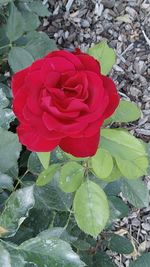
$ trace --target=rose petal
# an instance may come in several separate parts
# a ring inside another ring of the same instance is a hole
[[[77,56],[72,53],[68,51],[64,50],[58,50],[60,51],[56,51],[49,53],[46,57],[46,58],[57,57],[61,57],[67,59],[67,61],[69,61],[75,66],[76,70],[80,70],[84,69],[84,67],[80,60],[79,60]]]
[[[84,66],[84,69],[87,70],[94,72],[98,74],[100,74],[100,65],[98,61],[93,57],[85,53],[81,52],[81,50],[77,49],[74,53],[78,58]]]
[[[24,83],[26,77],[29,71],[30,67],[26,68],[20,71],[15,73],[12,78],[12,86],[13,96],[15,97],[17,93],[20,88]]]
[[[90,137],[74,138],[67,137],[61,140],[59,145],[64,151],[73,155],[73,156],[80,157],[84,157],[93,156],[96,152],[98,147],[100,136],[99,131],[98,133]]]
[[[25,105],[26,105],[27,97],[27,92],[26,87],[22,86],[24,87],[20,87],[20,89],[17,93],[13,101],[13,110],[15,114],[18,118],[19,120],[23,120],[23,121],[25,120],[22,112]]]
[[[117,91],[115,84],[111,79],[107,77],[102,75],[103,83],[105,89],[109,97],[109,102],[104,114],[105,119],[111,116],[114,112],[119,104],[120,98]]]
[[[60,140],[61,139],[53,139],[43,138],[43,136],[38,134],[37,133],[37,132],[28,125],[21,125],[17,127],[17,132],[19,137],[19,141],[28,148],[28,150],[34,151],[37,152],[47,152],[52,150],[59,144]]]
[[[59,57],[53,57],[47,58],[49,57],[45,58],[45,59],[44,63],[41,68],[41,75],[40,73],[43,82],[44,82],[46,78],[50,75],[51,75],[51,72],[63,73],[69,71],[75,70],[75,68],[74,64],[67,60],[67,59],[57,56]]]
[[[65,133],[66,135],[68,134],[70,135],[75,134],[80,132],[88,126],[88,122],[87,121],[80,123],[82,122],[73,122],[73,120],[69,118],[64,120],[58,120],[53,116],[52,115],[45,112],[43,114],[43,122],[45,126],[46,126],[49,131],[54,130],[58,131],[59,132]]]

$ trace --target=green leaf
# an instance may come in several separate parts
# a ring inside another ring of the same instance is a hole
[[[4,57],[8,53],[10,45],[10,42],[6,35],[6,24],[2,25],[4,24],[1,24],[0,29],[0,56]],[[5,79],[6,77],[4,78],[2,75],[1,77],[2,81],[1,79],[2,82],[3,78]]]
[[[148,158],[146,157],[139,157],[131,161],[127,160],[124,160],[118,157],[118,159],[116,156],[116,161],[119,169],[123,176],[128,178],[129,179],[135,179],[146,174],[147,173],[146,169],[147,170],[149,164],[148,162]]]
[[[8,108],[2,109],[0,107],[0,127],[4,128],[5,129],[9,129],[10,125],[10,124],[15,118],[15,116],[12,110]]]
[[[110,225],[115,221],[117,220],[115,219],[120,219],[127,216],[129,212],[129,208],[128,205],[125,204],[121,198],[114,196],[109,196],[108,198],[110,206],[110,212],[109,225]]]
[[[41,163],[45,169],[47,169],[49,165],[50,159],[50,152],[37,152],[38,157]]]
[[[109,215],[109,211],[108,202],[105,194],[103,190],[96,184],[90,181],[85,181],[87,182],[83,183],[77,191],[75,196],[73,205],[74,207],[75,218],[79,227],[86,233],[92,235],[93,237],[97,237],[97,236],[104,228],[107,222]]]
[[[44,5],[41,1],[37,0],[36,1],[36,2],[34,1],[28,4],[29,9],[33,12],[34,12],[39,16],[43,17],[51,15],[50,14],[50,12],[49,12],[47,7],[45,6]]]
[[[36,236],[38,237],[31,239],[27,241],[26,241],[19,246],[19,248],[23,253],[24,256],[27,261],[35,263],[39,266],[42,267],[48,266],[49,267],[55,267],[53,266],[62,267],[81,267],[85,266],[85,265],[80,259],[78,255],[72,250],[70,245],[66,242],[56,238],[44,238]]]
[[[121,191],[121,184],[120,180],[116,180],[118,181],[114,181],[109,183],[105,186],[104,190],[107,196],[113,196],[118,195]]]
[[[126,131],[121,129],[102,129],[101,134],[101,144],[100,142],[101,147],[107,150],[111,153],[112,156],[122,159],[129,160],[137,159],[138,157],[142,157],[147,155],[145,148],[143,144],[143,143]]]
[[[12,191],[14,187],[13,186],[13,179],[9,176],[5,174],[0,173],[0,191],[2,189],[6,189],[10,191]]]
[[[77,241],[77,237],[72,236],[69,234],[68,233],[64,227],[56,227],[40,232],[38,236],[42,238],[57,238],[65,241],[71,243],[75,243],[73,242]]]
[[[0,92],[2,90],[6,98],[10,100],[11,98],[12,100],[12,91],[9,87],[2,83],[0,83]],[[8,105],[8,101],[7,99],[7,103]],[[7,107],[6,105],[5,107]]]
[[[87,242],[85,240],[81,240],[77,239],[79,240],[74,241],[72,245],[77,249],[82,251],[86,251],[90,249],[91,245]]]
[[[37,175],[39,175],[44,169],[41,163],[41,161],[40,161],[38,156],[37,153],[33,153],[35,152],[31,153],[29,157],[27,166],[29,171],[34,174]]]
[[[131,122],[136,120],[140,118],[141,114],[141,112],[137,105],[134,103],[122,100],[121,100],[117,109],[111,118],[113,122]]]
[[[16,40],[22,35],[23,35],[24,31],[24,21],[22,17],[20,12],[19,12],[17,8],[14,4],[15,3],[11,2],[10,7],[10,12],[9,17],[7,23],[7,28],[6,32],[7,36],[11,42],[15,41]]]
[[[116,252],[120,254],[131,254],[134,250],[134,248],[131,242],[127,238],[120,236],[116,234],[111,234],[107,236],[106,244],[108,248],[114,252]]]
[[[5,250],[1,244],[0,245],[0,266],[3,267],[7,267],[5,266],[10,267],[12,267],[11,262],[10,256],[8,251],[6,249]]]
[[[29,40],[26,46],[25,47],[26,50],[32,55],[34,59],[38,59],[44,56],[48,53],[56,49],[57,49],[56,45],[54,41],[55,40],[50,39],[46,33],[42,32],[32,32],[27,35],[28,40]]]
[[[68,156],[66,157],[74,161],[83,161],[87,159],[87,157],[83,158],[82,156],[82,158],[78,157],[76,157],[68,153],[64,152],[63,152],[65,156]]]
[[[117,267],[117,266],[112,260],[106,253],[102,251],[98,251],[94,257],[94,267]]]
[[[40,21],[37,15],[30,12],[26,10],[20,10],[23,18],[24,20],[24,31],[27,32],[33,31],[39,27],[41,22]]]
[[[129,267],[149,267],[150,265],[150,253],[144,253],[142,256],[138,257],[139,258],[135,261],[131,263],[130,263]]]
[[[149,201],[149,194],[147,186],[140,180],[132,180],[122,179],[121,184],[121,190],[124,197],[134,206],[138,208],[148,207]]]
[[[7,97],[6,96],[5,92],[3,90],[3,84],[1,84],[0,87],[0,107],[1,109],[5,108],[9,105],[9,101]]]
[[[121,176],[122,178],[122,174],[118,168],[114,159],[114,163],[113,168],[111,174],[104,180],[108,183],[109,183],[119,179]]]
[[[39,175],[37,180],[36,183],[37,186],[43,186],[49,183],[53,178],[56,173],[59,169],[60,165],[58,164],[53,164],[49,166],[48,169],[45,170]]]
[[[76,191],[81,184],[83,180],[84,176],[84,171],[85,171],[83,167],[79,164],[75,162],[67,162],[61,169],[60,180],[59,185],[61,189],[65,192],[69,192],[68,193]]]
[[[70,208],[72,204],[72,196],[73,195],[64,193],[59,187],[58,184],[59,176],[59,172],[56,172],[52,181],[48,184],[42,187],[35,187],[35,188],[36,208],[39,209],[57,210],[64,211],[68,211]]]
[[[147,154],[144,144],[133,136],[127,132],[123,130],[109,129],[103,129],[101,132],[101,147],[102,147],[108,150],[111,154],[111,155],[115,157],[117,164],[118,167],[123,176],[124,176],[130,179],[137,178],[145,174],[148,167],[148,163]]]
[[[103,41],[99,43],[88,49],[88,53],[100,62],[101,69],[101,73],[105,75],[107,75],[109,73],[116,61],[116,55],[113,49],[108,46],[106,41]]]
[[[0,6],[3,5],[5,5],[11,2],[13,0],[0,0]]]
[[[0,244],[0,266],[3,267],[24,267],[26,266],[26,262],[25,261],[19,253],[13,251],[13,253],[11,253]]]
[[[14,120],[15,116],[13,112],[10,108],[7,108],[10,102],[8,98],[9,94],[9,90],[10,90],[8,87],[1,83],[0,84],[0,127],[5,128],[3,129],[8,129],[10,124],[10,122]]]
[[[19,144],[17,135],[7,131],[1,128],[0,129],[0,140],[3,140],[3,142],[0,142],[0,172],[4,173],[10,169],[11,167],[15,166],[19,157],[21,148],[21,145]]]
[[[111,155],[107,150],[100,148],[99,150],[98,148],[96,155],[92,157],[91,158],[91,165],[93,169],[96,176],[102,179],[106,179],[111,173],[113,168],[113,160]]]
[[[16,72],[25,68],[32,64],[34,60],[33,56],[25,49],[20,47],[13,47],[10,51],[8,56],[8,60],[9,64],[13,71],[14,72]]]
[[[22,189],[20,189],[11,194],[11,195],[6,203],[5,208],[1,214],[0,217],[0,227],[1,227],[6,230],[5,231],[4,235],[1,236],[7,237],[14,236],[16,232],[28,215],[29,210],[34,206],[33,186],[28,186],[30,187],[25,187]]]

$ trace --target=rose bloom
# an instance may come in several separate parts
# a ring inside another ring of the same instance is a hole
[[[83,53],[78,49],[73,53],[66,51],[55,51],[50,53],[42,59],[37,60],[30,66],[18,72],[14,75],[12,81],[13,99],[13,110],[20,123],[17,129],[20,142],[30,150],[36,152],[47,152],[53,150],[57,145],[66,152],[78,157],[85,157],[94,155],[98,147],[100,136],[100,129],[105,119],[111,116],[119,104],[119,97],[114,82],[109,78],[101,74],[99,62],[90,55]]]

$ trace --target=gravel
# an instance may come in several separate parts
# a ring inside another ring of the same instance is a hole
[[[116,84],[121,96],[128,100],[135,101],[142,111],[141,118],[136,122],[128,125],[136,136],[142,138],[146,143],[150,141],[150,0],[111,0],[107,1],[97,0],[49,0],[48,2],[52,14],[48,19],[44,19],[44,23],[41,29],[46,32],[50,37],[55,39],[59,48],[64,48],[70,50],[74,50],[74,48],[79,47],[85,52],[88,47],[105,39],[111,47],[115,49],[117,56],[117,61],[110,74]],[[133,209],[130,215],[122,220],[118,221],[115,226],[116,231],[124,230],[135,246],[135,250],[133,255],[120,256],[120,255],[108,252],[114,259],[116,263],[119,267],[128,267],[131,259],[134,259],[144,251],[150,251],[150,207],[141,210]],[[150,190],[150,177],[146,177],[146,182]]]

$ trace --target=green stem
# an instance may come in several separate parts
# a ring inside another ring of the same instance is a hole
[[[73,212],[71,211],[73,210],[70,210],[68,218],[64,227],[64,231],[68,226]]]
[[[0,46],[0,50],[5,48],[8,47],[12,47],[12,45],[10,44],[6,44],[8,45],[5,45],[1,47]]]
[[[56,215],[57,215],[56,211],[53,211],[52,216],[52,220],[48,228],[50,229],[54,227],[54,223]]]

